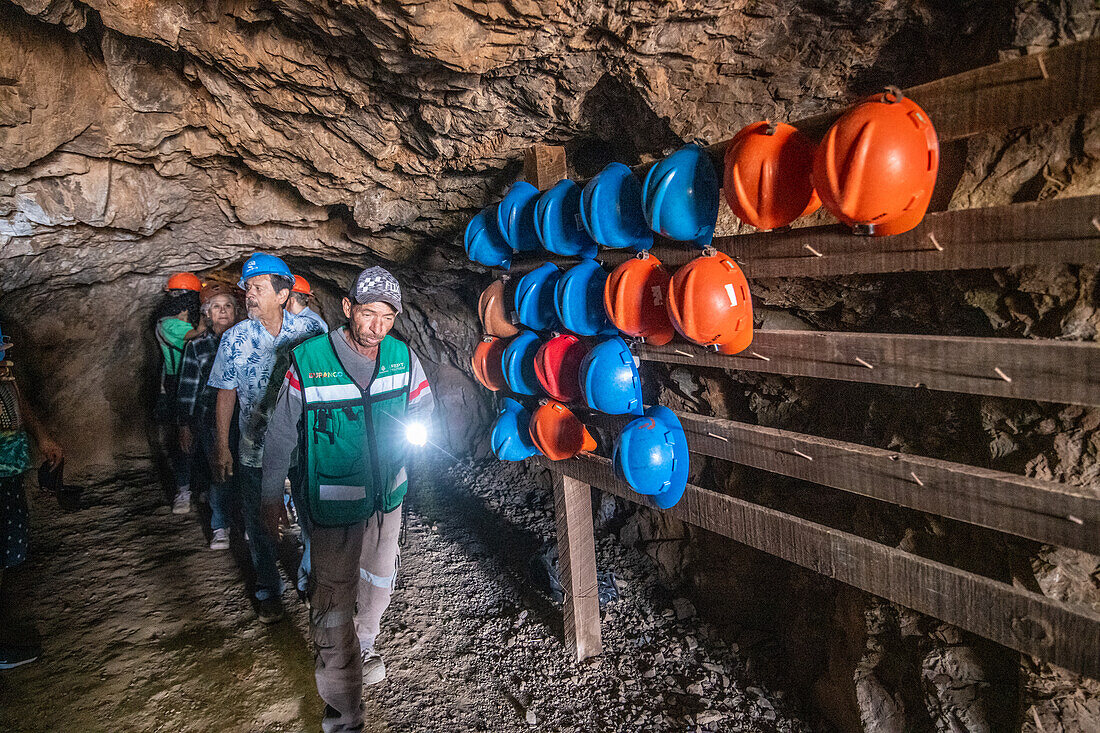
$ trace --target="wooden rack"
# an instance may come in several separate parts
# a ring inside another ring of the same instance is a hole
[[[666,514],[968,630],[1017,651],[1100,678],[1100,614],[748,501],[689,484],[681,502]],[[1041,542],[1100,553],[1100,493],[1093,487],[1080,488],[936,459],[710,417],[680,413],[691,451]],[[748,351],[730,357],[678,341],[666,346],[634,345],[639,358],[670,363],[1085,405],[1100,404],[1100,345],[1046,340],[797,331],[759,331]],[[1100,195],[929,214],[916,230],[892,237],[855,237],[837,225],[715,239],[715,246],[741,262],[749,279],[987,268],[1028,264],[1100,265]],[[930,115],[942,142],[1000,129],[1027,126],[1100,107],[1100,37],[978,69],[906,90]],[[601,652],[590,486],[648,507],[650,501],[615,478],[607,459],[586,454],[567,461],[535,460],[553,473],[567,644],[582,659]],[[563,149],[541,145],[527,152],[526,178],[543,190],[567,175]],[[653,251],[666,265],[679,266],[698,254],[685,247],[659,243]],[[819,138],[842,110],[793,124]],[[626,419],[577,411],[586,423],[619,429]],[[632,255],[619,251],[603,251],[600,258],[613,265]],[[725,142],[708,148],[718,163]],[[517,262],[513,271],[526,271],[533,263]]]

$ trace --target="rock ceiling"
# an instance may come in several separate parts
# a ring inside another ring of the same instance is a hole
[[[690,138],[721,139],[765,114],[787,119],[807,115],[891,81],[909,85],[989,59],[1011,23],[1002,4],[747,2],[621,0],[617,2],[337,2],[329,0],[230,1],[64,0],[0,0],[0,254],[5,291],[46,283],[73,285],[107,282],[126,274],[160,275],[176,269],[202,269],[235,261],[255,248],[355,265],[370,257],[442,268],[463,265],[458,242],[464,222],[518,176],[523,149],[540,141],[566,145],[580,174],[615,158],[632,163]],[[1015,32],[1052,36],[1072,31],[1054,22]]]

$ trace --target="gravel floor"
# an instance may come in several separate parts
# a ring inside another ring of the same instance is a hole
[[[378,643],[388,666],[389,678],[366,693],[370,731],[810,731],[782,694],[754,680],[736,646],[723,644],[694,614],[694,608],[659,585],[650,559],[610,535],[598,537],[598,564],[616,571],[622,597],[607,608],[603,621],[604,655],[582,664],[570,660],[562,645],[560,612],[529,578],[528,561],[553,534],[552,497],[517,465],[468,462],[420,466],[397,590]],[[247,554],[238,536],[231,552],[206,551],[203,527],[196,515],[171,516],[146,465],[135,463],[134,470],[87,488],[81,512],[63,515],[49,499],[39,499],[34,510],[33,559],[14,582],[27,596],[22,613],[35,617],[46,651],[40,662],[0,674],[0,731],[318,731],[321,703],[314,690],[304,607],[287,591],[288,620],[269,628],[258,624],[245,590]],[[293,562],[294,542],[284,542],[287,567]]]

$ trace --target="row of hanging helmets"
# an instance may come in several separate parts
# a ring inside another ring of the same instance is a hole
[[[686,434],[674,413],[659,405],[644,411],[637,363],[620,334],[662,346],[677,334],[697,344],[735,355],[752,341],[752,309],[747,280],[736,262],[711,247],[720,197],[718,175],[705,149],[693,144],[685,146],[650,168],[643,182],[625,165],[612,162],[582,188],[568,179],[541,193],[525,181],[513,185],[502,201],[481,211],[466,228],[465,245],[469,258],[486,266],[510,268],[513,252],[540,251],[583,259],[565,271],[548,262],[518,278],[496,280],[480,296],[479,314],[486,336],[473,355],[474,374],[485,387],[514,396],[504,397],[492,435],[493,450],[502,460],[520,460],[540,453],[556,461],[596,447],[594,439],[567,405],[574,404],[613,414],[637,415],[616,438],[612,459],[618,476],[662,507],[673,506],[683,494],[689,470]],[[892,86],[882,94],[866,99],[841,116],[817,145],[791,125],[758,121],[742,129],[726,146],[721,190],[735,216],[762,231],[784,227],[823,206],[856,233],[878,236],[898,234],[917,226],[928,207],[938,171],[938,141],[925,111]],[[703,249],[702,254],[671,274],[650,252],[656,234]],[[639,252],[609,273],[593,259],[601,246]],[[542,398],[532,410],[522,404]]]
[[[840,221],[859,233],[880,236],[899,234],[915,227],[922,219],[931,199],[938,170],[938,139],[926,112],[894,86],[864,101],[840,116],[817,145],[791,125],[764,121],[746,126],[731,140],[725,151],[722,192],[735,216],[762,231],[781,228],[823,206]],[[651,167],[642,183],[623,163],[611,163],[582,188],[567,178],[542,194],[532,185],[521,181],[512,186],[502,201],[483,210],[467,225],[464,244],[470,259],[486,266],[510,268],[512,253],[542,249],[563,256],[594,257],[599,245],[643,251],[652,247],[654,233],[704,249],[713,239],[719,204],[719,178],[705,149],[690,143]]]
[[[660,346],[670,342],[676,332],[694,343],[734,355],[745,349],[752,341],[752,305],[747,281],[739,266],[726,255],[711,248],[671,274],[656,257],[644,251],[609,272],[595,260],[585,259],[563,272],[555,263],[545,263],[517,279],[501,278],[490,285],[479,298],[479,315],[487,335],[503,337],[515,336],[521,326],[537,331],[568,331],[581,336],[604,336],[622,334]]]

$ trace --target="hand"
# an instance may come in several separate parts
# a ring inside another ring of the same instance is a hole
[[[276,502],[267,502],[261,503],[260,512],[262,522],[272,538],[278,538],[280,522],[285,515],[285,507],[281,499]]]
[[[218,483],[223,483],[233,476],[233,458],[230,450],[228,444],[222,444],[216,448],[212,459],[211,466],[213,477]]]
[[[42,454],[51,467],[57,466],[63,457],[63,450],[53,439],[48,436],[43,436],[39,442],[39,449]]]
[[[193,435],[189,426],[184,425],[179,427],[178,433],[179,441],[179,446],[182,453],[189,455],[191,454],[193,446]]]

